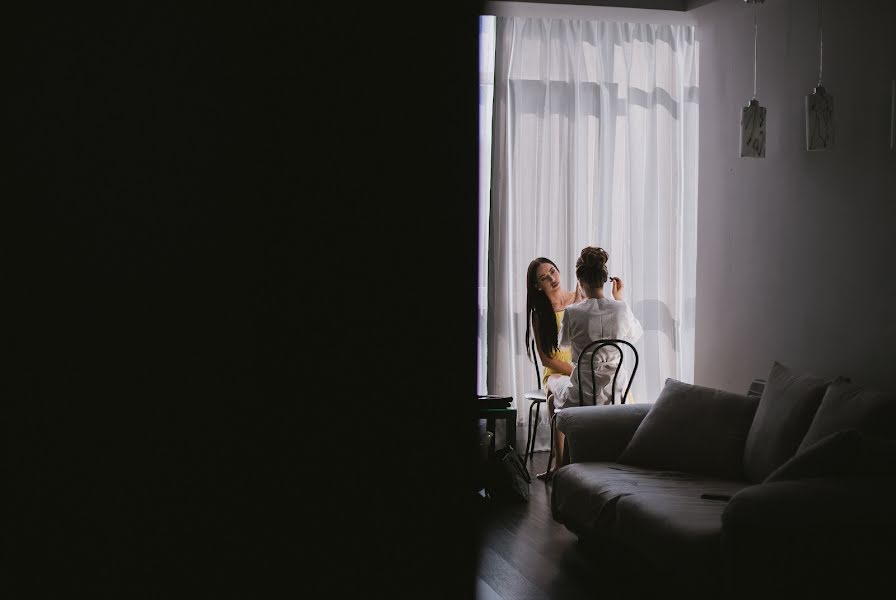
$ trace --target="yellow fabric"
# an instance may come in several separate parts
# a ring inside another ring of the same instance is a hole
[[[567,348],[560,348],[551,355],[555,359],[571,364],[571,350],[568,346]],[[543,385],[543,389],[547,389],[547,383],[548,377],[552,374],[558,373],[545,365],[542,383]],[[563,310],[555,313],[555,317],[557,322],[558,333],[561,326],[562,320],[564,314]]]

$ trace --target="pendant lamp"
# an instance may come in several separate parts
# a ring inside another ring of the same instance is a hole
[[[818,0],[819,12],[819,59],[818,82],[813,92],[806,96],[805,106],[806,114],[806,146],[809,151],[827,150],[834,145],[834,109],[833,96],[822,86],[823,60],[823,24],[821,0]]]
[[[766,117],[766,108],[761,106],[757,100],[758,46],[758,31],[757,6],[765,0],[744,0],[747,4],[754,4],[754,63],[753,96],[748,105],[742,108],[740,132],[740,157],[765,158]]]

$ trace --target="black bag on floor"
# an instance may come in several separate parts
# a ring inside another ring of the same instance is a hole
[[[487,496],[495,501],[508,502],[527,502],[529,497],[530,476],[519,456],[511,445],[497,451],[490,457],[486,466],[485,489]]]

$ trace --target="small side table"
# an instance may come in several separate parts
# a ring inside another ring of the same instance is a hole
[[[516,433],[516,423],[517,413],[516,409],[510,408],[481,408],[478,412],[478,419],[486,419],[486,430],[495,434],[495,428],[496,420],[501,419],[505,420],[505,428],[507,437],[507,441],[513,448],[518,453]],[[495,438],[493,434],[489,450],[489,455],[493,454],[495,450]]]

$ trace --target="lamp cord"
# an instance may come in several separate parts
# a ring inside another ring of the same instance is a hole
[[[758,34],[757,5],[754,1],[754,73],[753,98],[755,101],[757,94],[757,79],[758,61],[757,57],[758,39]]]
[[[818,4],[819,10],[819,75],[817,88],[822,86],[823,58],[823,25],[822,2],[819,0]]]

